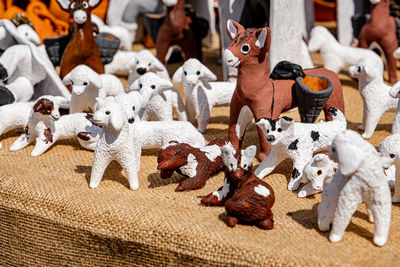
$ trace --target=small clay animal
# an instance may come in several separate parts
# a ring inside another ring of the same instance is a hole
[[[394,193],[392,197],[392,203],[400,203],[400,134],[394,134],[387,137],[379,144],[379,150],[382,160],[384,168],[388,168],[392,165],[394,165],[396,170],[395,175],[395,180]]]
[[[180,143],[173,141],[159,150],[158,157],[158,164],[157,169],[161,171],[161,178],[165,179],[171,177],[175,171],[180,174],[189,177],[179,184],[175,190],[176,191],[185,191],[199,189],[204,187],[208,179],[214,174],[223,169],[224,167],[221,156],[221,147],[226,144],[227,139],[217,138],[214,139],[205,146],[201,148],[197,148],[185,143]]]

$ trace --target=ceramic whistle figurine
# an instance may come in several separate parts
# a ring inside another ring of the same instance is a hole
[[[215,106],[229,105],[231,101],[232,95],[235,89],[236,82],[215,81],[218,77],[213,73],[196,58],[189,59],[179,68],[177,70],[173,76],[174,83],[183,83],[188,120],[194,124],[196,119],[198,123],[198,130],[203,133],[205,132],[210,116],[212,108]]]
[[[400,134],[394,134],[389,136],[382,141],[379,146],[379,151],[381,155],[383,164],[385,168],[389,168],[390,166],[394,164],[396,170],[395,175],[395,180],[394,193],[392,199],[392,203],[400,203],[400,158],[399,154],[400,148]]]
[[[80,0],[57,0],[57,1],[61,8],[72,16],[73,20],[71,37],[69,42],[64,50],[60,65],[60,77],[63,78],[74,68],[78,65],[83,64],[88,66],[96,72],[100,74],[104,72],[99,50],[94,38],[91,20],[91,12],[96,6],[100,4],[101,0],[92,0],[88,1]]]
[[[227,25],[227,33],[233,41],[224,52],[224,60],[228,66],[238,68],[238,76],[236,88],[233,94],[230,107],[229,132],[229,138],[236,150],[243,136],[238,136],[236,129],[239,121],[241,120],[240,115],[242,108],[246,107],[250,109],[255,120],[265,117],[275,119],[283,112],[298,106],[297,100],[293,93],[292,88],[295,82],[292,80],[276,80],[269,78],[269,52],[271,36],[271,32],[268,27],[257,29],[246,29],[238,23],[232,20],[228,20]],[[325,77],[332,83],[333,89],[323,109],[327,120],[332,119],[327,110],[332,106],[344,112],[344,105],[342,89],[340,81],[337,75],[331,71],[323,68],[305,69],[304,72],[307,75],[313,75]],[[258,130],[261,150],[259,158],[262,159],[270,152],[270,146],[260,128]],[[246,121],[240,122],[247,124],[251,119],[251,117]]]
[[[381,159],[374,146],[367,142],[358,133],[348,130],[337,135],[333,140],[331,149],[329,153],[329,157],[338,163],[339,167],[331,183],[323,190],[321,203],[318,206],[318,226],[321,231],[328,231],[332,223],[332,227],[329,237],[330,242],[337,242],[341,240],[354,212],[357,210],[359,204],[365,203],[370,216],[370,221],[375,223],[375,230],[373,242],[378,246],[383,246],[387,241],[390,226],[391,210],[391,193],[383,169]]]
[[[161,178],[165,179],[171,177],[175,171],[182,175],[189,177],[179,184],[175,190],[176,191],[185,191],[199,189],[205,186],[207,180],[214,174],[221,170],[224,167],[221,156],[221,147],[226,144],[227,139],[216,138],[202,148],[197,148],[185,143],[179,143],[175,141],[171,141],[170,143],[159,150],[158,157],[158,164],[157,169],[161,171]]]
[[[275,201],[274,192],[271,186],[267,183],[259,179],[253,175],[252,164],[256,151],[256,146],[251,146],[243,150],[235,150],[229,142],[221,148],[223,162],[226,168],[225,173],[225,178],[223,187],[212,193],[204,197],[200,202],[205,205],[224,205],[227,212],[225,221],[229,227],[234,227],[239,221],[252,224],[256,224],[260,229],[272,229],[274,223],[273,218],[273,214],[271,209]]]
[[[339,133],[345,130],[347,125],[346,120],[342,112],[335,108],[331,107],[328,111],[331,115],[333,119],[332,121],[313,123],[298,123],[287,117],[283,117],[278,119],[273,120],[265,118],[256,121],[256,125],[263,131],[272,147],[271,151],[264,159],[256,170],[255,175],[260,179],[271,173],[279,163],[288,157],[293,160],[293,168],[290,181],[288,185],[288,190],[297,190],[302,179],[303,170],[305,166],[313,157],[313,153],[330,148],[333,138]]]
[[[384,83],[382,70],[376,64],[374,60],[372,60],[368,57],[363,57],[358,61],[357,65],[350,67],[349,72],[350,76],[359,80],[359,91],[364,103],[363,108],[362,124],[357,128],[360,130],[365,130],[361,137],[370,138],[374,132],[379,121],[384,112],[395,110],[398,104],[398,99],[391,96],[390,92],[395,96],[394,92],[400,90],[400,84],[396,84],[392,86],[389,86]],[[397,123],[393,123],[393,128],[398,127]]]
[[[371,4],[372,4],[371,17],[367,23],[362,27],[358,36],[358,46],[362,48],[368,48],[372,42],[376,42],[383,50],[387,64],[389,76],[389,82],[393,83],[397,82],[397,61],[393,54],[398,46],[398,42],[396,34],[396,25],[395,18],[391,16],[389,6],[390,0],[370,0]]]

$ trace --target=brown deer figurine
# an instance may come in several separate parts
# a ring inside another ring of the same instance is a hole
[[[250,121],[251,117],[244,118],[239,116],[247,112],[240,112],[247,106],[251,111],[256,121],[264,116],[271,119],[277,119],[281,113],[298,106],[294,92],[294,80],[274,80],[269,77],[269,50],[270,46],[271,32],[268,27],[257,29],[246,29],[238,23],[232,20],[228,20],[227,25],[227,33],[233,41],[224,52],[224,59],[228,66],[238,68],[238,73],[237,84],[230,105],[229,134],[229,138],[235,149],[239,149],[242,137],[238,134],[237,127],[244,123],[247,125]],[[344,103],[341,83],[337,75],[333,72],[324,68],[304,69],[306,75],[322,76],[327,78],[333,83],[333,90],[323,109],[327,120],[332,119],[327,110],[333,106],[344,112]],[[261,130],[257,127],[260,143],[260,150],[259,159],[261,160],[270,152],[270,146],[267,141]]]
[[[158,32],[156,43],[156,54],[158,59],[163,63],[165,63],[165,58],[167,54],[168,50],[171,45],[176,44],[181,47],[186,59],[193,58],[202,59],[201,52],[201,44],[197,43],[196,39],[193,32],[190,27],[191,21],[190,17],[186,16],[185,11],[185,0],[163,0],[163,2],[167,7],[167,14],[165,19]]]
[[[275,201],[274,192],[270,185],[256,177],[253,173],[252,166],[252,162],[256,152],[256,148],[254,145],[249,147],[244,150],[235,150],[229,142],[221,148],[223,162],[226,168],[225,173],[225,178],[223,187],[212,193],[204,197],[200,202],[205,205],[220,206],[224,205],[227,212],[225,220],[228,226],[233,227],[240,221],[251,224],[255,224],[262,229],[273,229],[273,214],[271,209]]]
[[[160,149],[158,156],[158,164],[157,169],[161,171],[161,178],[165,179],[171,177],[174,171],[186,176],[189,177],[178,185],[175,191],[185,191],[199,189],[205,186],[207,180],[215,173],[221,170],[224,166],[222,162],[220,147],[221,147],[229,140],[220,138],[217,138],[213,140],[203,148],[195,148],[188,144],[172,141],[168,146]]]
[[[398,48],[398,42],[396,34],[396,25],[395,18],[390,15],[390,10],[389,8],[390,0],[371,0],[372,5],[371,16],[370,20],[362,27],[358,36],[358,46],[362,48],[368,48],[372,42],[376,41],[383,50],[387,63],[389,78],[389,82],[393,83],[397,82],[397,61],[395,57],[394,59],[393,52]]]
[[[102,1],[100,0],[85,0],[87,1],[79,0],[57,0],[57,1],[61,8],[69,13],[73,18],[72,31],[70,40],[65,49],[61,59],[60,70],[60,76],[62,80],[75,66],[82,64],[87,65],[99,74],[104,73],[103,65],[102,64],[99,50],[96,43],[95,43],[90,15],[92,10]]]

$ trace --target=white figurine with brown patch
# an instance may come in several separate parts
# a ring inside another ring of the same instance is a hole
[[[324,189],[321,202],[318,206],[318,226],[321,231],[327,231],[332,223],[332,228],[329,236],[330,242],[337,242],[341,240],[354,212],[357,210],[359,204],[365,203],[370,213],[370,221],[374,221],[374,226],[375,232],[373,241],[378,246],[383,246],[387,241],[390,226],[391,210],[391,193],[383,169],[381,159],[374,146],[367,142],[358,133],[348,130],[337,135],[333,140],[331,149],[329,153],[329,157],[338,163],[339,167],[331,183]]]

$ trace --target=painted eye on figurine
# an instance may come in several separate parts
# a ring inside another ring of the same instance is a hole
[[[361,66],[358,66],[357,68],[357,72],[361,72]]]
[[[232,170],[233,168],[233,164],[231,162],[230,167]]]
[[[271,131],[267,130],[267,134],[268,133]]]
[[[86,82],[84,82],[83,85],[86,86],[89,84]]]
[[[84,1],[82,4],[82,7],[85,8],[85,9],[89,7],[88,3]]]
[[[71,79],[71,85],[74,85],[74,83]]]
[[[142,84],[139,84],[139,89],[143,88],[142,87]]]
[[[149,68],[151,65],[151,63],[148,63]]]
[[[187,76],[187,72],[185,71],[183,72],[185,76]]]
[[[241,48],[241,52],[244,54],[248,54],[250,50],[250,46],[248,44],[244,44]]]
[[[110,114],[110,111],[106,111],[105,114],[108,115]]]
[[[392,158],[394,158],[396,156],[393,154],[388,155]]]
[[[322,170],[318,170],[317,173],[318,177],[319,176],[322,174]]]
[[[151,88],[154,89],[155,89],[155,85],[151,85]]]
[[[135,111],[135,106],[132,106],[132,110]]]
[[[200,71],[197,71],[196,74],[199,75],[200,75]]]
[[[137,61],[136,64],[139,64],[139,61]]]
[[[246,169],[247,168],[247,164],[243,164],[245,165],[242,167]]]
[[[74,2],[70,5],[70,9],[74,9],[76,7],[76,3]]]
[[[282,132],[282,128],[278,128],[277,132],[278,130],[278,132]]]

